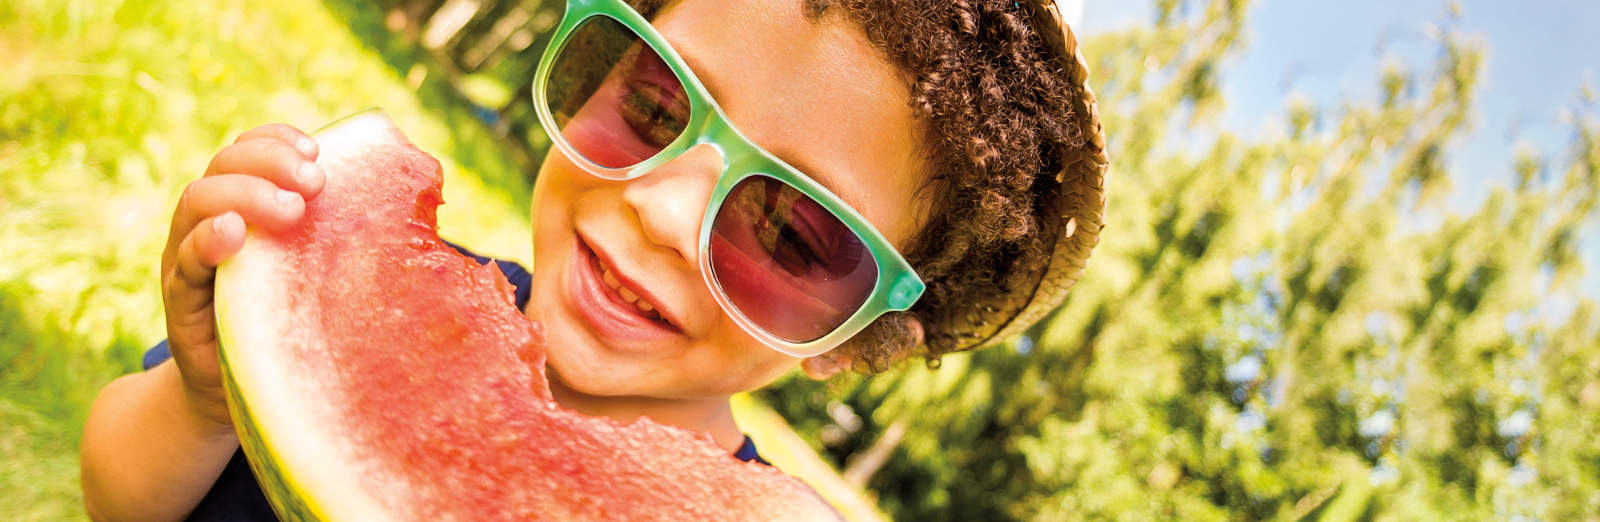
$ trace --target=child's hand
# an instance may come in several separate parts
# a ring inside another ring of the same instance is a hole
[[[305,202],[320,193],[326,180],[321,169],[314,163],[319,151],[317,143],[297,128],[283,124],[269,124],[247,131],[215,155],[202,178],[189,184],[175,210],[162,262],[162,285],[169,346],[180,372],[190,407],[202,417],[223,424],[231,424],[221,380],[213,305],[214,267],[240,250],[245,241],[246,223],[272,230],[286,229],[301,220],[305,210]]]

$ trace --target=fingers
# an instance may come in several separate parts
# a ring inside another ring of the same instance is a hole
[[[181,241],[163,286],[165,308],[168,324],[169,345],[174,351],[174,356],[184,363],[186,376],[198,372],[203,375],[209,375],[215,363],[204,353],[189,353],[194,350],[209,350],[214,346],[215,332],[213,309],[213,288],[216,266],[242,248],[246,233],[244,220],[236,213],[229,211],[215,218],[205,219]]]
[[[296,149],[307,159],[315,161],[319,153],[319,145],[315,140],[295,127],[285,124],[278,123],[259,126],[242,134],[236,139],[235,143],[261,138],[273,139],[285,143],[290,144]]]
[[[297,192],[307,199],[314,198],[323,189],[325,178],[322,170],[310,159],[288,143],[277,139],[269,138],[254,138],[237,142],[221,150],[213,158],[205,173],[205,177],[227,174],[249,174],[269,180],[280,187]]]
[[[188,187],[174,214],[163,265],[169,268],[180,243],[200,221],[233,210],[247,222],[271,229],[281,229],[297,221],[303,214],[305,201],[316,197],[325,186],[326,176],[313,160],[319,154],[319,148],[313,139],[291,126],[282,124],[271,124],[258,127],[242,134],[235,143],[219,151],[213,158],[202,178]],[[246,177],[254,177],[259,181],[246,181]],[[229,181],[212,181],[224,178]]]
[[[214,278],[215,267],[241,249],[244,243],[246,233],[243,219],[236,213],[230,211],[220,216],[202,221],[180,245],[173,269],[174,283],[181,283],[190,288],[207,289],[207,294]],[[199,307],[189,307],[185,309],[196,309]]]
[[[280,188],[269,180],[245,174],[223,174],[203,178],[190,184],[180,199],[169,235],[169,250],[178,246],[176,242],[184,240],[200,221],[229,212],[237,213],[245,222],[271,230],[283,230],[297,223],[304,214],[305,202],[300,194]]]
[[[244,247],[247,223],[270,230],[284,230],[304,218],[307,200],[317,197],[325,185],[325,176],[315,162],[321,150],[315,141],[291,125],[273,124],[249,130],[215,156],[202,177],[187,186],[174,213],[162,264],[162,287],[170,345],[186,382],[199,382],[205,390],[221,388],[215,361],[216,332],[213,305],[216,267]]]
[[[214,336],[210,308],[213,296],[212,288],[216,266],[242,248],[245,240],[245,225],[243,219],[233,211],[214,218],[206,219],[182,240],[177,250],[170,273],[164,287],[168,319],[176,345],[189,346],[195,341],[202,343],[208,342]]]

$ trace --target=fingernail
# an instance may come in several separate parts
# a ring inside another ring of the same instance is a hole
[[[239,216],[235,213],[230,211],[214,219],[213,220],[213,230],[219,235],[225,235],[228,228],[232,225],[233,221],[239,219]]]
[[[322,170],[315,162],[304,162],[298,169],[296,175],[297,179],[302,183],[307,182],[317,176],[322,174]]]
[[[296,193],[286,190],[281,189],[276,192],[275,197],[280,206],[289,206],[297,197]]]
[[[294,142],[294,147],[304,155],[309,156],[316,149],[318,144],[315,141],[308,137],[300,137]]]

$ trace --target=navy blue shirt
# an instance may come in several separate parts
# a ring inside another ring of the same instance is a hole
[[[216,482],[189,517],[189,521],[253,521],[274,522],[278,520],[253,474],[244,453],[241,449],[236,451]],[[449,244],[459,252],[475,259],[481,264],[496,263],[515,288],[516,304],[519,310],[525,307],[531,295],[531,274],[517,263],[479,256],[457,245]],[[144,354],[143,365],[146,371],[171,358],[168,343],[164,340]],[[747,437],[734,456],[740,460],[770,465],[757,451],[751,439]]]

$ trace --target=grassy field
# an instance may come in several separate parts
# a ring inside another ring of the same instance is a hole
[[[443,234],[485,253],[526,262],[531,256],[525,185],[481,182],[521,178],[470,129],[469,115],[417,94],[382,56],[351,31],[350,14],[359,4],[325,4],[310,0],[189,2],[167,1],[6,0],[0,6],[0,160],[0,472],[0,519],[15,521],[82,519],[76,452],[84,416],[98,389],[117,376],[137,369],[141,351],[163,337],[157,272],[170,212],[182,187],[199,175],[213,153],[247,128],[277,120],[312,130],[340,116],[374,105],[385,107],[423,149],[435,152],[445,165],[447,203],[440,212]]]

